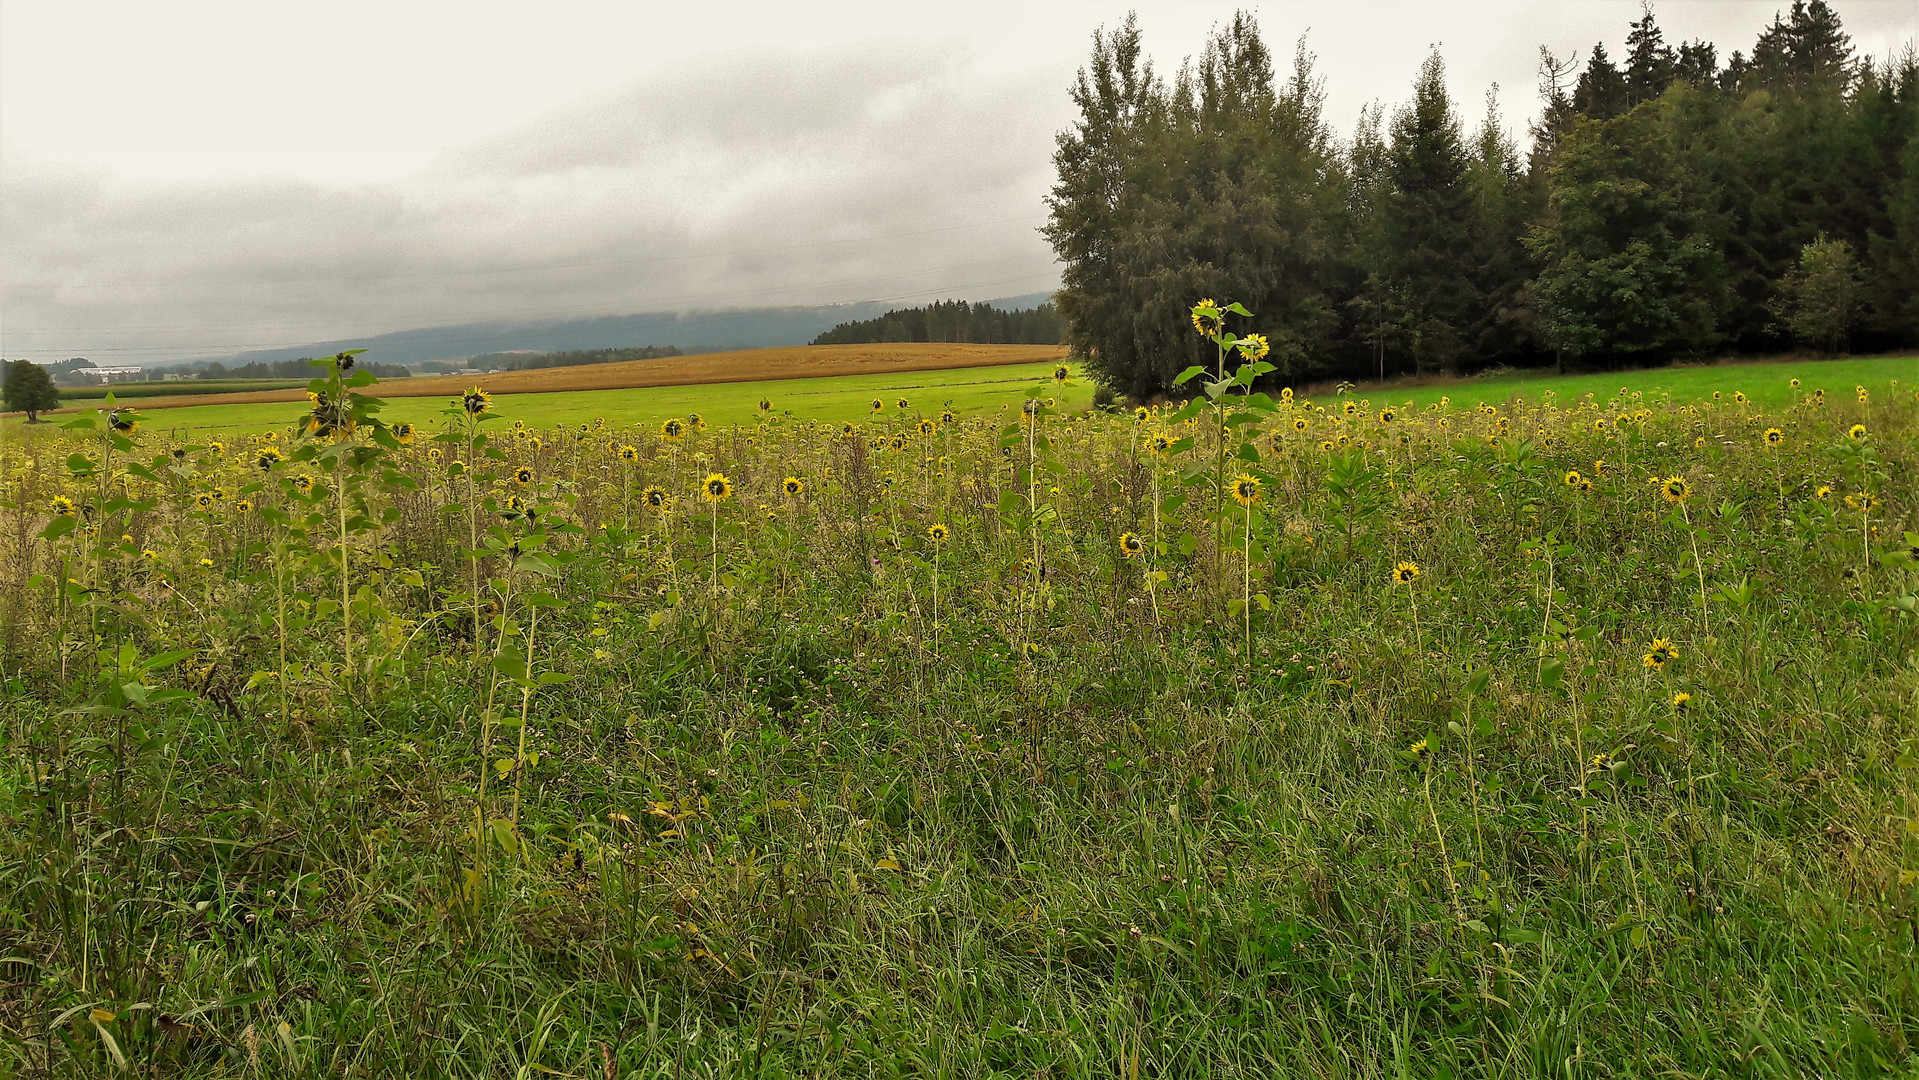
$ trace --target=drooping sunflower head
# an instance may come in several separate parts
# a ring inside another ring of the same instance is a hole
[[[1683,504],[1689,500],[1692,492],[1689,483],[1684,477],[1672,476],[1661,482],[1661,492],[1666,501],[1675,505]]]
[[[1240,339],[1236,347],[1241,354],[1246,360],[1255,361],[1262,359],[1270,352],[1270,343],[1266,337],[1257,333],[1251,333]]]
[[[788,496],[797,497],[803,494],[805,489],[804,482],[796,477],[789,476],[783,480],[783,490]]]
[[[668,506],[669,497],[666,491],[658,486],[649,486],[642,491],[642,498],[646,505],[652,509],[661,510]]]
[[[1688,710],[1692,701],[1691,695],[1683,690],[1674,694],[1670,702],[1671,708],[1677,712],[1684,712]]]
[[[1191,321],[1196,331],[1201,334],[1211,334],[1217,327],[1221,319],[1221,313],[1211,298],[1202,298],[1191,310]]]
[[[1848,438],[1855,442],[1862,441],[1866,438],[1868,433],[1866,427],[1862,424],[1853,424],[1848,431]]]
[[[1421,571],[1417,564],[1409,561],[1401,561],[1396,564],[1392,573],[1393,583],[1397,585],[1411,585],[1420,576]]]
[[[461,401],[462,410],[469,416],[479,416],[490,410],[492,406],[492,400],[490,394],[476,386],[468,389],[463,395]]]
[[[1670,640],[1662,638],[1653,638],[1642,658],[1643,666],[1650,670],[1660,670],[1679,655],[1678,651]]]
[[[515,469],[513,479],[518,486],[523,487],[530,485],[535,477],[534,470],[527,466],[522,466]]]
[[[1140,537],[1133,533],[1125,532],[1118,537],[1118,547],[1123,557],[1130,558],[1140,555],[1144,550],[1144,544]]]
[[[1767,428],[1763,434],[1764,442],[1770,447],[1776,448],[1783,444],[1785,438],[1783,432],[1777,428]]]
[[[623,462],[630,464],[637,462],[639,456],[637,448],[630,444],[625,444],[620,446],[617,452],[618,458]]]
[[[945,542],[949,536],[949,531],[947,525],[937,523],[929,526],[926,531],[927,538],[936,545]]]
[[[1565,473],[1562,479],[1566,486],[1576,488],[1580,485],[1583,479],[1582,475],[1576,470],[1572,470]]]
[[[263,472],[267,472],[283,460],[283,456],[277,448],[270,446],[264,446],[257,449],[255,457],[255,466]]]
[[[716,503],[729,499],[732,495],[732,487],[730,481],[725,475],[715,472],[708,475],[702,486],[702,495],[709,502]]]
[[[53,513],[59,516],[73,516],[76,512],[76,505],[72,499],[64,495],[54,495],[50,501],[50,507]]]
[[[1240,474],[1234,480],[1230,489],[1233,500],[1242,506],[1249,506],[1260,498],[1261,480],[1249,474]]]

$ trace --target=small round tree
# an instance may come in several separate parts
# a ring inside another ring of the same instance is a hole
[[[28,423],[39,423],[38,413],[58,407],[59,393],[45,370],[27,361],[15,361],[7,364],[4,384],[0,386],[0,399],[4,400],[8,410],[26,412]]]
[[[1856,258],[1847,242],[1822,236],[1802,248],[1798,261],[1780,283],[1780,294],[1773,308],[1781,316],[1797,341],[1826,354],[1842,352],[1861,310],[1861,291]]]

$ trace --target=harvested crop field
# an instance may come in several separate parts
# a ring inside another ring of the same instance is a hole
[[[503,372],[483,376],[487,389],[496,395],[694,385],[921,371],[1034,363],[1065,357],[1066,346],[939,343],[896,343],[768,348],[572,367]],[[239,393],[181,395],[141,401],[142,411],[177,407],[300,401],[305,391],[295,388]],[[450,375],[381,381],[379,394],[387,398],[455,396],[481,377]]]

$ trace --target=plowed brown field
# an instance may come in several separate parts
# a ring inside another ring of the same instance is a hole
[[[483,376],[432,376],[382,381],[376,393],[383,398],[454,396],[475,383],[496,394],[559,392],[742,382],[951,369],[1031,363],[1065,357],[1068,351],[1065,346],[928,343],[900,343],[767,348],[593,365],[507,372]],[[142,411],[190,406],[302,401],[303,390],[288,389],[207,395],[185,395],[139,400],[134,406]]]

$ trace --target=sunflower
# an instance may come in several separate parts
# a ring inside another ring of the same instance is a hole
[[[250,500],[244,499],[240,499],[234,505],[235,512],[243,514],[253,510],[253,504]]]
[[[783,490],[788,496],[797,497],[803,494],[805,489],[804,482],[797,477],[787,476],[783,482]]]
[[[1569,487],[1578,487],[1584,479],[1577,470],[1572,470],[1565,473],[1562,479],[1565,484]]]
[[[156,550],[149,548],[143,548],[140,553],[140,557],[150,562],[157,561],[159,556]]]
[[[1662,670],[1666,664],[1675,659],[1680,654],[1671,641],[1661,638],[1654,638],[1642,658],[1643,666],[1650,670]]]
[[[1694,441],[1694,449],[1705,449],[1707,445],[1707,440],[1703,437],[1696,437]]]
[[[667,507],[669,500],[668,492],[657,486],[649,486],[642,491],[641,496],[646,505],[657,510],[663,510]]]
[[[129,435],[136,431],[139,425],[139,419],[129,411],[114,409],[107,414],[106,423],[110,430],[121,435]]]
[[[467,390],[462,397],[460,403],[462,410],[469,416],[479,416],[489,411],[492,406],[492,400],[490,394],[478,387],[474,387]]]
[[[203,557],[199,561],[198,565],[203,569],[212,569],[215,564],[212,559]]]
[[[1236,477],[1230,489],[1231,495],[1235,502],[1242,506],[1249,506],[1259,500],[1261,484],[1260,480],[1248,474],[1243,473]]]
[[[50,501],[51,511],[60,516],[73,516],[76,512],[76,505],[72,499],[64,495],[56,495]]]
[[[1777,428],[1769,428],[1764,431],[1763,436],[1764,442],[1770,447],[1777,447],[1783,444],[1785,438],[1783,432]]]
[[[1247,361],[1256,361],[1262,359],[1270,352],[1270,344],[1267,338],[1260,334],[1255,333],[1247,335],[1239,341],[1236,347]]]
[[[1878,507],[1880,501],[1876,495],[1868,492],[1863,492],[1845,496],[1845,503],[1849,508],[1864,513],[1869,513]]]
[[[1359,408],[1358,403],[1351,401],[1345,401],[1341,407],[1343,414],[1350,417],[1357,413]]]
[[[1318,445],[1322,453],[1331,453],[1336,447],[1335,443],[1331,440],[1324,440]]]
[[[1579,490],[1583,493],[1589,494],[1593,491],[1594,485],[1590,479],[1581,479],[1579,486]]]
[[[1378,416],[1379,421],[1386,423],[1392,423],[1396,418],[1396,411],[1389,407],[1381,410]]]
[[[292,478],[292,483],[296,491],[303,493],[311,492],[315,485],[315,479],[310,475],[302,473]]]
[[[1593,420],[1592,425],[1592,429],[1596,432],[1602,433],[1608,430],[1611,421],[1604,417],[1598,417]]]
[[[620,446],[617,452],[618,459],[629,464],[636,463],[639,455],[636,447],[630,444],[625,444]]]
[[[427,452],[427,456],[430,463],[437,465],[442,462],[444,455],[440,447],[430,447]]]
[[[1135,408],[1133,415],[1136,423],[1143,423],[1149,420],[1152,414],[1149,408],[1142,405]]]
[[[942,412],[940,418],[940,423],[949,426],[957,423],[957,415],[949,409]]]
[[[890,449],[896,452],[903,451],[907,444],[905,438],[901,436],[896,435],[889,439],[887,444]]]
[[[1739,404],[1746,404],[1748,400],[1747,396],[1741,391],[1736,391],[1734,394],[1734,401]]]
[[[1718,401],[1722,399],[1722,392],[1717,390],[1713,391],[1711,396],[1713,401]]]
[[[1397,563],[1392,573],[1392,580],[1395,585],[1411,585],[1421,574],[1421,570],[1417,564],[1409,561],[1402,561]]]
[[[1826,395],[1826,391],[1822,388],[1816,388],[1813,392],[1813,399],[1815,404],[1822,405],[1825,403]]]
[[[1833,489],[1828,485],[1821,485],[1815,489],[1814,493],[1815,497],[1822,500],[1830,497]]]
[[[512,495],[507,498],[504,504],[504,508],[509,515],[518,515],[525,511],[527,503],[520,495]]]
[[[936,431],[936,424],[931,419],[922,419],[917,426],[919,433],[923,436],[930,436]]]
[[[1794,378],[1789,381],[1789,385],[1791,389],[1796,390],[1800,389],[1802,384],[1800,378]]]
[[[1144,544],[1140,537],[1130,532],[1125,532],[1118,537],[1118,545],[1121,555],[1127,558],[1136,557],[1144,552]]]
[[[716,472],[708,475],[702,486],[702,496],[707,502],[716,503],[729,499],[733,493],[730,480],[722,474]]]
[[[854,435],[857,431],[856,425],[851,422],[845,422],[841,425],[840,434],[844,437],[849,437]]]
[[[1217,324],[1220,316],[1212,298],[1202,298],[1191,310],[1191,321],[1196,331],[1202,334],[1210,333],[1209,323]]]
[[[883,411],[885,406],[881,399],[875,398],[870,401],[870,407],[872,412],[877,413]]]
[[[1683,477],[1673,476],[1665,479],[1661,484],[1661,492],[1666,501],[1675,505],[1683,504],[1688,501],[1692,492],[1689,484]]]
[[[910,407],[908,400],[904,398],[896,399],[896,407],[900,410],[904,411]]]
[[[1174,440],[1168,435],[1164,433],[1156,433],[1147,440],[1147,447],[1156,454],[1164,454],[1168,452]]]
[[[217,441],[213,441],[208,444],[208,449],[211,455],[215,457],[220,457],[224,456],[226,449],[224,443]]]
[[[1671,708],[1677,712],[1684,712],[1688,710],[1692,701],[1691,694],[1682,691],[1674,694],[1670,702]]]
[[[662,437],[671,440],[677,440],[683,438],[687,430],[686,422],[677,418],[670,418],[662,423],[660,430]]]
[[[531,484],[535,478],[534,470],[526,466],[521,466],[516,469],[512,475],[516,484],[521,487],[525,487]]]
[[[1051,376],[1054,382],[1058,384],[1063,384],[1069,380],[1071,376],[1070,366],[1062,364],[1055,367]]]
[[[283,456],[277,448],[270,446],[259,447],[255,456],[255,465],[263,472],[267,472],[283,460]]]
[[[1292,425],[1295,431],[1302,432],[1306,431],[1309,426],[1309,421],[1304,417],[1299,417],[1294,419]]]
[[[1870,393],[1862,386],[1856,386],[1856,400],[1861,404],[1868,404],[1870,401]]]
[[[1862,424],[1854,424],[1848,431],[1848,438],[1854,441],[1863,441],[1866,437],[1868,433],[1866,427]]]
[[[391,432],[396,441],[403,445],[410,445],[416,437],[416,428],[410,423],[403,422],[392,425]]]
[[[764,413],[772,410],[772,404],[770,400],[762,398],[758,401],[757,406],[759,410]]]
[[[194,503],[197,508],[203,510],[209,510],[213,505],[215,500],[211,493],[207,492],[201,492],[196,495],[194,499]]]
[[[928,527],[926,531],[927,538],[936,545],[945,542],[949,536],[949,531],[946,525],[936,523]]]

